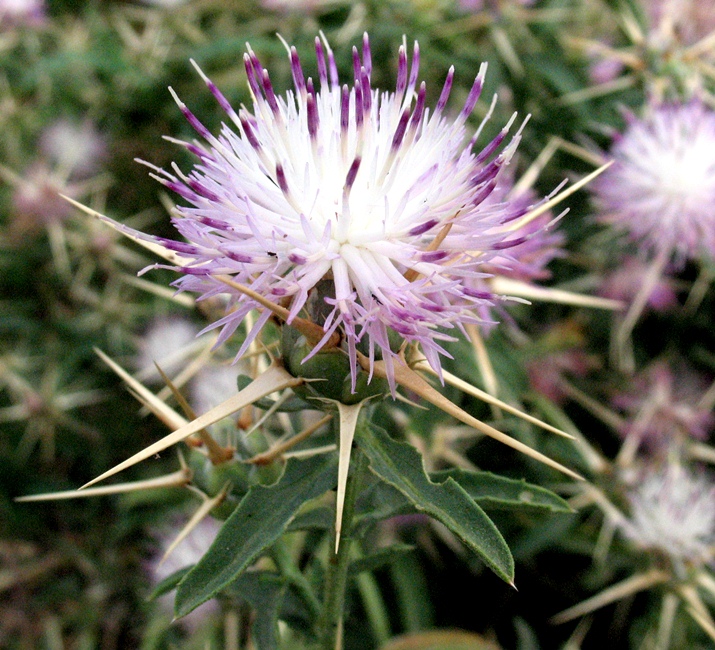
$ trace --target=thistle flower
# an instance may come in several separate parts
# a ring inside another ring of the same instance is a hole
[[[655,107],[644,120],[631,117],[627,130],[616,141],[611,151],[615,163],[595,181],[592,187],[602,212],[601,220],[627,233],[645,250],[675,257],[679,261],[704,255],[715,258],[715,113],[696,100],[685,104],[672,104]]]
[[[715,544],[715,485],[706,475],[695,473],[678,464],[671,463],[663,469],[646,471],[628,496],[631,509],[631,517],[621,523],[624,534],[641,548],[662,552],[674,561],[701,564],[711,561]]]
[[[287,306],[289,324],[305,309],[321,305],[308,315],[324,329],[310,356],[327,347],[337,333],[349,358],[353,390],[358,369],[358,345],[372,365],[381,357],[394,394],[394,362],[399,356],[394,335],[420,345],[431,366],[440,372],[441,341],[454,339],[447,331],[479,320],[476,309],[494,302],[490,292],[469,288],[471,282],[486,276],[483,266],[503,250],[523,242],[502,226],[524,214],[527,208],[509,203],[486,204],[519,140],[521,129],[506,143],[506,135],[515,118],[479,153],[472,152],[484,122],[465,146],[466,123],[480,95],[487,66],[482,66],[461,111],[453,120],[444,115],[455,72],[451,68],[434,111],[425,108],[425,82],[418,87],[419,48],[416,42],[410,67],[404,45],[400,48],[395,92],[381,92],[371,86],[371,53],[367,34],[363,37],[362,60],[357,48],[353,48],[354,82],[340,86],[334,55],[325,39],[315,39],[319,87],[305,77],[295,47],[289,51],[295,90],[277,97],[268,75],[249,46],[244,58],[254,108],[235,111],[215,85],[204,76],[207,86],[234,125],[214,137],[177,97],[180,110],[208,146],[181,142],[199,161],[187,176],[174,166],[172,173],[152,166],[155,178],[192,205],[176,208],[173,223],[189,244],[132,232],[132,236],[155,242],[182,257],[183,265],[170,267],[184,274],[175,284],[179,290],[197,292],[203,297],[228,294],[228,314],[210,327],[222,327],[218,343],[231,336],[258,302],[217,276],[229,276],[264,297]],[[242,355],[272,314],[264,309],[238,353]]]

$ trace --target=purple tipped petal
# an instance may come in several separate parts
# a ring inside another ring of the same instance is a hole
[[[465,120],[472,112],[481,94],[483,83],[483,78],[480,76],[476,77],[460,115]]]
[[[356,84],[360,82],[361,74],[361,69],[362,67],[357,47],[353,47],[352,52],[352,58],[354,79]]]
[[[324,50],[320,39],[317,35],[315,38],[315,46],[319,77],[321,84],[321,88],[327,87],[328,81],[328,74]]]
[[[435,109],[435,114],[441,114],[447,103],[452,87],[454,75],[454,66],[451,66],[446,77],[445,82]]]
[[[299,95],[304,96],[306,88],[305,85],[305,80],[297,51],[295,47],[291,47],[290,51],[291,69],[294,83]]]
[[[341,132],[344,138],[348,130],[349,122],[350,91],[347,85],[343,85],[341,92],[341,111],[340,118]]]
[[[363,35],[363,47],[362,51],[363,57],[363,66],[368,76],[370,76],[372,69],[371,50],[368,35],[366,31]]]
[[[319,122],[318,112],[315,100],[315,96],[312,92],[312,82],[309,78],[309,91],[306,98],[307,116],[307,122],[308,130],[311,140],[315,140],[317,135]]]
[[[394,134],[391,145],[391,148],[393,151],[397,151],[402,143],[407,127],[410,115],[409,113],[409,109],[405,109],[402,113],[401,117]]]
[[[418,43],[415,40],[413,51],[413,56],[410,71],[410,76],[408,84],[407,93],[408,96],[413,93],[416,86],[419,71],[420,57],[420,52]]]
[[[396,97],[398,101],[401,101],[407,86],[407,79],[408,69],[406,51],[403,45],[399,48],[398,70],[396,88]]]
[[[359,170],[361,162],[361,158],[356,157],[353,161],[346,177],[345,186],[348,190],[353,186]]]
[[[284,195],[288,196],[290,193],[286,178],[284,169],[281,164],[276,164],[276,179],[279,186]]]
[[[427,232],[436,226],[440,222],[434,219],[433,219],[427,221],[420,225],[414,228],[408,232],[408,236],[418,236],[423,234]]]

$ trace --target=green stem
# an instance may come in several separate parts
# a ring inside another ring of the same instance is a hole
[[[312,615],[316,618],[320,615],[321,609],[319,600],[315,594],[309,581],[298,568],[295,563],[284,540],[280,538],[273,546],[271,554],[281,573],[297,591],[304,603],[309,608]]]
[[[347,480],[342,522],[342,535],[337,554],[331,554],[328,565],[322,615],[320,623],[321,639],[320,649],[325,650],[339,650],[342,646],[342,633],[343,619],[352,537],[352,523],[356,502],[363,476],[367,468],[368,462],[367,457],[361,452],[359,448],[355,447],[352,452],[351,463],[351,470]]]
[[[372,632],[379,647],[384,645],[391,639],[391,630],[386,606],[381,593],[376,578],[369,572],[361,572],[356,578],[357,584]]]

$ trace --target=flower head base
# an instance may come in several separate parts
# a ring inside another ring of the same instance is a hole
[[[325,39],[316,39],[319,89],[303,72],[296,49],[289,49],[295,90],[277,97],[266,71],[250,48],[244,58],[254,109],[235,111],[210,80],[203,79],[234,125],[214,137],[177,97],[182,112],[208,146],[183,143],[200,160],[188,175],[156,169],[156,178],[192,205],[177,208],[173,223],[189,244],[135,234],[180,254],[188,263],[177,269],[185,274],[174,285],[207,296],[229,294],[229,313],[211,327],[223,327],[219,342],[230,336],[258,303],[215,276],[227,276],[289,309],[288,323],[307,310],[320,280],[329,280],[329,291],[321,291],[321,307],[307,314],[326,334],[313,349],[316,354],[338,333],[349,359],[353,390],[357,379],[359,343],[371,365],[382,357],[394,393],[393,364],[400,354],[391,344],[392,332],[408,342],[418,343],[433,368],[440,370],[440,354],[447,354],[439,342],[452,338],[445,331],[479,320],[475,310],[492,302],[491,293],[470,288],[470,282],[486,276],[483,266],[499,252],[522,242],[500,226],[526,213],[527,206],[485,203],[519,141],[519,132],[505,145],[509,125],[478,154],[472,151],[481,127],[465,147],[465,123],[480,96],[485,70],[483,66],[460,113],[452,120],[443,115],[454,77],[451,69],[434,111],[425,107],[426,84],[417,85],[419,49],[416,43],[411,66],[404,45],[400,48],[396,90],[387,94],[371,87],[371,51],[365,34],[361,53],[353,49],[354,77],[352,85],[340,85],[332,51]],[[241,355],[272,314],[265,310],[247,337]]]
[[[715,113],[696,101],[685,104],[664,105],[655,108],[644,121],[632,117],[628,129],[615,143],[611,152],[615,162],[592,186],[603,212],[602,220],[626,232],[646,250],[671,253],[679,260],[705,255],[715,258]]]
[[[638,486],[629,495],[632,516],[622,524],[626,536],[643,548],[664,552],[672,561],[702,564],[710,561],[715,547],[715,485],[703,475],[697,475],[676,464],[670,464],[664,470],[646,473],[639,482]]]

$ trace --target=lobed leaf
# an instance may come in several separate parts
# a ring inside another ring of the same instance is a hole
[[[500,577],[513,584],[514,564],[512,556],[506,543],[494,524],[469,494],[450,476],[441,484],[433,483],[425,472],[421,457],[415,448],[406,443],[395,441],[384,430],[371,426],[360,427],[358,443],[368,458],[372,472],[399,491],[419,510],[440,521],[456,535]]]

